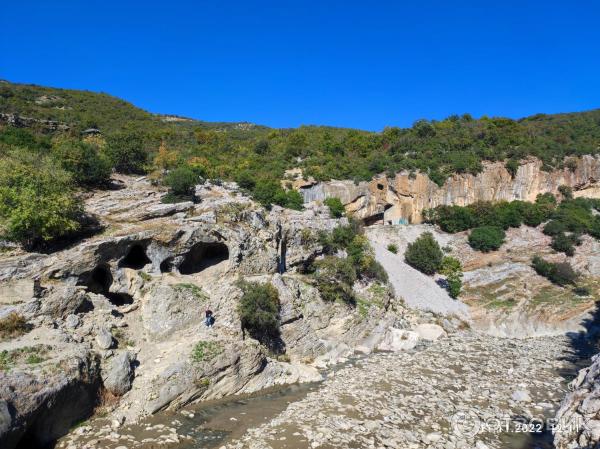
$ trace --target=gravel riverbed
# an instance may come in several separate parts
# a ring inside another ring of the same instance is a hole
[[[406,353],[376,354],[337,372],[302,400],[291,404],[286,410],[268,422],[250,429],[240,438],[227,444],[228,449],[253,448],[410,448],[518,448],[527,444],[527,435],[523,434],[519,419],[552,417],[565,393],[565,378],[560,374],[571,370],[570,362],[566,361],[570,351],[569,340],[565,337],[525,339],[501,339],[471,333],[439,340],[420,350]]]
[[[539,437],[535,441],[524,430],[537,430],[518,423],[553,416],[566,392],[566,379],[573,371],[571,341],[566,337],[550,337],[523,339],[504,339],[465,331],[421,345],[409,352],[378,353],[355,360],[328,374],[326,380],[297,395],[278,395],[242,405],[238,402],[222,405],[216,418],[197,420],[202,412],[189,407],[175,414],[159,414],[136,427],[85,426],[72,433],[58,444],[62,448],[126,449],[135,448],[153,449],[166,447],[181,449],[217,448],[226,449],[256,449],[355,448],[516,449],[546,447]]]

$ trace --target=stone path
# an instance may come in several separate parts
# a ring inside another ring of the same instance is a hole
[[[416,351],[373,355],[338,371],[304,399],[289,405],[286,410],[270,421],[249,430],[240,438],[227,444],[227,449],[299,448],[436,448],[451,449],[520,448],[527,435],[517,433],[516,416],[539,418],[553,415],[565,393],[565,383],[558,371],[570,368],[570,363],[562,359],[569,352],[569,341],[564,337],[519,340],[494,338],[468,332],[440,340]]]

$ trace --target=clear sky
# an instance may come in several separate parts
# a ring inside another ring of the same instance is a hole
[[[0,7],[0,78],[11,81],[106,92],[123,98],[151,112],[172,113],[210,121],[248,121],[278,127],[321,124],[379,130],[388,125],[409,126],[419,118],[440,119],[454,113],[518,117],[540,112],[561,112],[600,108],[600,1],[594,0],[417,1],[182,1],[5,0]]]

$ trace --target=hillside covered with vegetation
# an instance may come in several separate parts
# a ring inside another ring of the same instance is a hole
[[[70,232],[75,228],[80,208],[73,194],[77,189],[101,187],[108,179],[112,170],[125,173],[148,174],[158,182],[165,182],[173,190],[170,200],[175,201],[189,193],[189,186],[199,177],[236,181],[262,203],[301,209],[302,202],[298,192],[287,192],[279,185],[285,170],[298,167],[318,180],[338,179],[367,180],[379,173],[393,174],[401,170],[425,172],[440,186],[451,173],[479,173],[483,161],[504,160],[509,171],[515,172],[520,158],[535,156],[543,160],[546,170],[569,164],[568,156],[600,153],[600,110],[568,114],[538,115],[518,120],[485,117],[475,119],[467,114],[438,121],[419,120],[410,128],[390,127],[378,132],[320,126],[304,126],[294,129],[275,129],[248,123],[211,123],[177,117],[151,114],[125,101],[106,94],[0,82],[0,164],[5,172],[0,181],[0,230],[5,238],[32,243],[40,238],[46,240],[61,234],[60,229]],[[48,209],[50,204],[59,204],[68,214],[55,217],[58,211],[42,217],[39,211]],[[48,121],[62,125],[54,128],[48,126]]]

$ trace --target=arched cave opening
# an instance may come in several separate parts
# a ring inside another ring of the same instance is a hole
[[[112,275],[108,266],[104,265],[99,265],[88,275],[84,277],[83,281],[80,284],[86,285],[89,291],[93,293],[105,296],[110,302],[116,306],[120,306],[133,303],[133,297],[126,293],[118,293],[110,292],[110,286],[112,285],[113,279]]]
[[[86,283],[89,291],[93,293],[105,295],[108,292],[113,280],[112,276],[108,267],[103,265],[95,267],[91,273]]]
[[[179,267],[180,274],[192,274],[200,272],[209,267],[229,259],[229,254],[228,248],[224,243],[218,242],[206,243],[204,242],[200,242],[193,245],[185,256],[183,261]]]
[[[139,244],[134,244],[130,249],[128,253],[119,263],[119,267],[135,269],[138,270],[143,268],[147,264],[151,263],[151,260],[147,257],[145,248]]]

